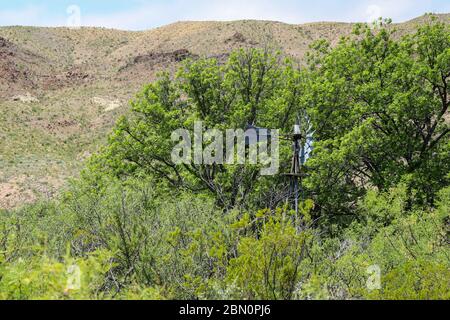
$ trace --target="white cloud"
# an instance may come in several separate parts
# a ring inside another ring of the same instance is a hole
[[[367,18],[365,22],[371,23],[375,21],[382,16],[382,11],[379,5],[369,5],[366,10]]]
[[[42,12],[42,8],[35,6],[28,6],[24,8],[19,10],[0,10],[0,21],[2,25],[26,25],[31,23],[35,23],[39,21],[39,17]]]
[[[170,17],[169,7],[165,5],[148,4],[143,3],[139,7],[129,10],[105,14],[84,14],[83,8],[81,8],[81,14],[82,24],[88,26],[95,26],[111,28],[126,29],[131,29],[131,30],[148,28],[157,25],[167,23],[166,19]]]
[[[328,7],[321,7],[322,2],[317,0],[316,4],[309,1],[288,0],[284,1],[262,0],[228,0],[224,1],[182,0],[168,1],[164,3],[141,0],[138,7],[130,10],[109,14],[100,14],[83,16],[83,24],[87,25],[111,27],[125,29],[144,29],[182,20],[230,20],[251,19],[283,21],[289,23],[300,23],[324,20],[355,22],[368,22],[380,17],[391,18],[396,22],[402,22],[416,17],[432,10],[432,0],[369,0],[349,1],[342,4],[331,0]]]
[[[240,0],[230,0],[226,1],[211,1],[196,12],[190,15],[195,19],[205,20],[205,18],[215,20],[231,20],[248,19],[271,20],[283,21],[290,23],[299,23],[305,18],[302,14],[301,5],[297,4],[294,2],[288,2],[281,5],[278,1],[262,0],[248,0],[244,1]]]
[[[49,19],[48,12],[49,12],[47,7],[40,5],[34,5],[30,4],[21,8],[13,9],[0,9],[0,26],[14,26],[18,25],[23,26],[40,26],[44,27],[55,26],[61,26],[65,24],[66,17],[63,14],[58,16],[53,16]]]
[[[182,20],[229,20],[250,19],[275,20],[293,23],[298,23],[302,21],[302,17],[298,10],[298,6],[292,4],[287,6],[280,6],[277,2],[268,0],[245,0],[211,1],[207,2],[201,1],[187,1],[179,0],[174,2],[162,4],[158,4],[142,1],[140,6],[130,10],[109,14],[84,15],[82,9],[82,24],[85,25],[127,29],[142,29]]]
[[[360,3],[353,13],[353,21],[357,20],[366,22],[375,20],[380,17],[387,18],[392,18],[396,22],[403,22],[424,14],[425,13],[432,10],[432,0],[366,0],[360,2]]]

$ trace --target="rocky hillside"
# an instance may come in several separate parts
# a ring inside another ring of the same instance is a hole
[[[117,117],[127,111],[128,102],[143,85],[155,79],[157,73],[165,69],[174,70],[187,57],[213,56],[223,59],[234,49],[241,47],[251,47],[269,44],[301,62],[312,41],[325,38],[335,45],[341,37],[349,34],[353,28],[352,24],[340,23],[319,23],[296,25],[265,21],[237,21],[233,22],[181,22],[148,31],[132,32],[94,28],[69,29],[61,28],[0,27],[0,208],[8,208],[36,200],[42,196],[50,197],[65,184],[67,178],[76,175],[85,159],[102,143]],[[407,33],[430,17],[424,16],[402,24],[394,25],[401,34]],[[450,22],[450,14],[437,16],[441,21]]]

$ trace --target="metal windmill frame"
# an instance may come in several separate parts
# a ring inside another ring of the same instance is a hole
[[[314,132],[309,118],[305,111],[297,115],[297,120],[292,134],[282,135],[279,137],[283,140],[292,142],[292,149],[291,168],[289,173],[281,174],[290,180],[290,190],[286,198],[287,203],[293,198],[293,203],[296,214],[298,217],[299,209],[299,205],[302,191],[301,188],[303,178],[307,177],[305,170],[305,164],[312,150],[312,143]],[[252,125],[245,128],[256,130],[258,138],[258,143],[260,140],[260,131],[264,129],[267,134],[264,139],[270,138],[271,134],[269,129],[261,128]],[[247,140],[246,143],[248,145]]]
[[[305,171],[305,164],[312,150],[312,137],[314,133],[309,118],[305,111],[297,117],[297,121],[294,127],[293,133],[289,135],[284,135],[282,139],[292,141],[292,152],[291,169],[289,173],[282,174],[290,180],[290,192],[287,198],[288,203],[293,194],[294,209],[297,216],[299,212],[299,204],[302,192],[301,187],[303,178],[307,177],[307,173]]]

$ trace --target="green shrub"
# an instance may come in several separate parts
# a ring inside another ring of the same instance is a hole
[[[84,259],[76,259],[68,257],[61,262],[43,255],[36,255],[35,257],[25,260],[21,258],[15,261],[2,266],[0,270],[0,299],[4,300],[8,299],[33,300],[86,299],[98,299],[107,298],[102,288],[105,284],[105,275],[111,267],[111,257],[110,253],[104,251],[95,253]]]
[[[296,228],[292,218],[286,211],[278,208],[273,215],[268,211],[261,211],[257,217],[263,220],[260,232],[241,238],[237,247],[237,257],[230,260],[227,272],[227,282],[230,286],[235,288],[235,298],[243,299],[280,299],[289,300],[293,298],[299,281],[304,271],[300,267],[303,260],[307,258],[306,254],[308,243],[311,237],[311,232],[306,229],[300,231]],[[246,226],[240,221],[234,227]]]

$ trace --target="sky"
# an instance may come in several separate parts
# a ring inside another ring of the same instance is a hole
[[[296,24],[321,21],[361,22],[370,22],[381,16],[387,18],[392,18],[394,22],[403,22],[428,12],[439,13],[450,13],[450,0],[271,0],[33,0],[0,0],[0,26],[16,25],[37,26],[91,26],[131,30],[145,30],[179,21],[190,21],[219,20],[223,21],[247,19],[272,20]]]

